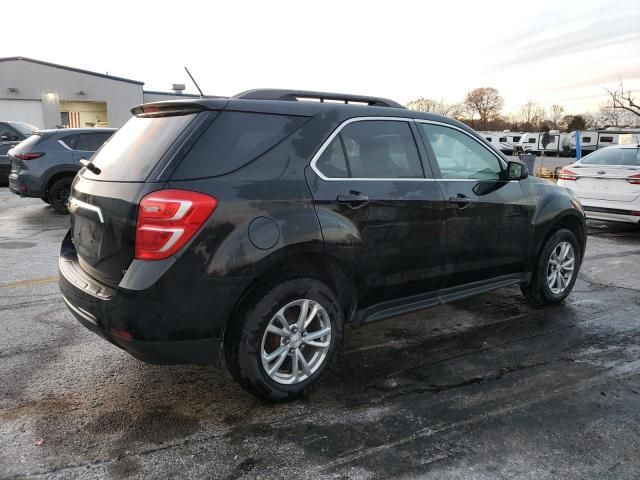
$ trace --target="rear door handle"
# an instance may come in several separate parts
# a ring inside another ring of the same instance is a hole
[[[349,194],[343,195],[338,195],[336,200],[340,203],[345,204],[354,209],[361,208],[369,203],[369,197],[358,192],[350,192]]]
[[[449,198],[449,202],[455,204],[460,208],[465,208],[469,206],[472,202],[471,198],[463,194],[458,193],[457,196]]]

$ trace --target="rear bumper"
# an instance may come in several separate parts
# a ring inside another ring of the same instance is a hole
[[[42,185],[32,177],[18,173],[13,172],[8,175],[9,188],[12,193],[24,197],[42,198]]]
[[[228,313],[229,290],[235,286],[234,279],[224,279],[225,283],[194,279],[186,280],[183,273],[177,274],[170,269],[147,289],[136,291],[102,284],[87,275],[79,266],[77,255],[68,233],[62,245],[59,261],[59,285],[66,305],[77,320],[88,329],[115,345],[125,350],[136,358],[149,363],[172,364],[214,364],[217,360]]]
[[[67,297],[62,295],[66,305],[74,316],[83,326],[104,339],[124,350],[134,357],[147,363],[160,364],[194,364],[209,365],[215,363],[222,343],[221,339],[213,338],[177,341],[139,341],[105,329],[101,325],[101,321],[83,309],[75,305]]]

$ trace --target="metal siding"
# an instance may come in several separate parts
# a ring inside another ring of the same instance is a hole
[[[119,128],[131,117],[130,108],[135,105],[143,103],[143,89],[141,85],[105,78],[38,64],[22,60],[0,61],[0,99],[17,99],[42,100],[45,128],[53,128],[60,122],[59,113],[59,101],[66,100],[85,102],[105,102],[107,107],[109,126]],[[8,92],[11,87],[20,89],[16,93]],[[47,96],[47,92],[52,92],[54,97]],[[84,91],[85,95],[78,95],[78,91]]]

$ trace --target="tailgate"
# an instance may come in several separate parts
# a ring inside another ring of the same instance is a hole
[[[135,250],[135,234],[138,205],[141,198],[148,193],[162,188],[162,184],[152,183],[108,182],[99,182],[78,176],[74,182],[69,203],[72,239],[77,252],[80,265],[87,274],[106,285],[117,286],[134,258]]]

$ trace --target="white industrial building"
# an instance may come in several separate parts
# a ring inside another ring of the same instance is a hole
[[[0,58],[0,120],[19,121],[29,123],[39,128],[108,126],[119,128],[131,117],[130,109],[135,105],[147,102],[185,97],[198,97],[194,95],[181,93],[185,85],[174,85],[176,91],[170,92],[143,91],[143,82],[22,57]]]

